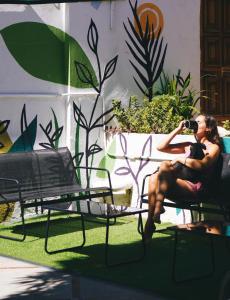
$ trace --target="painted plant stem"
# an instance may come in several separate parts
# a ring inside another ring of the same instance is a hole
[[[149,162],[149,160],[148,159],[144,160],[141,158],[140,161],[138,169],[136,173],[132,170],[132,167],[129,160],[127,156],[128,148],[127,141],[125,135],[121,134],[120,135],[120,142],[127,166],[118,168],[115,172],[116,175],[122,176],[127,175],[131,175],[135,183],[137,192],[137,198],[136,205],[139,205],[140,199],[140,188],[138,182],[139,177],[140,173],[143,169]],[[151,155],[152,149],[152,136],[149,136],[144,145],[142,151],[141,157],[143,157],[144,156],[148,157]]]
[[[95,154],[99,153],[103,149],[97,144],[97,140],[94,144],[90,144],[90,136],[92,131],[97,128],[102,128],[112,120],[113,115],[105,121],[105,117],[112,113],[112,108],[106,111],[97,117],[95,121],[94,121],[96,109],[100,98],[104,83],[114,72],[116,67],[118,56],[116,56],[107,63],[103,73],[98,53],[98,42],[99,38],[97,28],[95,24],[91,18],[91,21],[88,32],[87,36],[87,40],[90,50],[95,54],[97,63],[98,71],[98,86],[94,85],[93,77],[90,71],[87,66],[77,61],[75,61],[76,72],[79,79],[84,83],[91,85],[97,93],[97,94],[90,116],[89,123],[86,117],[76,103],[73,102],[74,117],[76,122],[85,132],[85,153],[81,154],[85,156],[85,166],[88,167],[92,165],[93,159]],[[87,186],[91,185],[90,184],[90,173],[86,168],[86,176]],[[78,155],[76,152],[74,156]],[[90,161],[90,156],[91,158],[91,164]]]

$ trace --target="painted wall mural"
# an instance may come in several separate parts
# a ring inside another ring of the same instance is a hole
[[[143,94],[151,101],[153,96],[153,86],[160,76],[163,69],[167,48],[167,44],[163,47],[163,37],[160,39],[163,23],[163,17],[159,8],[155,5],[151,5],[151,3],[145,3],[137,7],[137,0],[133,6],[131,0],[128,0],[133,14],[134,22],[132,22],[128,17],[128,21],[130,28],[130,32],[124,22],[124,28],[129,38],[130,42],[126,41],[126,43],[136,63],[134,63],[131,59],[130,62],[138,76],[138,78],[133,76],[134,81]],[[158,14],[153,14],[151,9]],[[158,19],[155,17],[158,16]]]
[[[77,41],[66,33],[56,27],[45,24],[33,22],[24,22],[13,24],[1,30],[1,34],[8,49],[19,65],[27,72],[33,76],[41,79],[65,85],[70,85],[77,88],[83,88],[90,87],[89,83],[83,81],[78,78],[74,67],[74,62],[77,58],[82,65],[86,66],[90,73],[92,78],[92,82],[96,87],[97,83],[96,76],[90,61]]]
[[[7,130],[10,125],[10,120],[5,120],[0,122],[0,153],[5,153],[25,151],[33,151],[36,138],[37,134],[37,114],[33,119],[28,125],[26,110],[26,106],[25,103],[22,109],[20,124],[21,135],[13,142],[7,132]],[[48,141],[40,142],[40,146],[43,148],[51,148],[55,149],[58,148],[60,138],[63,130],[63,126],[59,127],[57,118],[55,113],[53,109],[51,108],[53,116],[53,122],[51,119],[46,127],[41,124],[39,124],[46,136]],[[0,205],[0,222],[4,222],[9,220],[12,216],[17,205],[16,203],[9,203]],[[53,128],[54,126],[54,131],[52,134]],[[17,214],[15,217],[17,218]]]
[[[98,51],[98,45],[99,37],[97,28],[93,20],[91,20],[87,36],[87,41],[89,46],[91,50],[94,54],[96,58],[98,71],[98,86],[94,83],[92,75],[90,71],[87,66],[78,61],[75,61],[76,71],[79,77],[82,82],[90,85],[97,93],[92,110],[89,114],[89,119],[81,112],[81,108],[73,102],[74,116],[76,122],[79,127],[86,131],[85,151],[83,152],[75,153],[75,156],[80,157],[77,161],[78,166],[80,164],[83,158],[85,158],[85,166],[87,167],[92,166],[92,162],[95,154],[103,150],[96,142],[90,145],[91,141],[90,135],[93,134],[93,130],[96,128],[102,128],[112,120],[113,116],[112,114],[106,121],[105,119],[107,115],[111,114],[113,109],[111,108],[104,112],[98,116],[95,116],[95,111],[102,92],[103,86],[105,82],[112,76],[115,71],[118,57],[117,55],[106,63],[103,72]],[[86,168],[86,174],[87,186],[89,186],[89,179],[90,175]],[[75,142],[79,145],[78,141]],[[91,158],[91,162],[89,161]]]
[[[107,167],[115,178],[114,183],[129,181],[134,186],[133,205],[139,202],[140,184],[144,174],[151,168],[151,162],[143,159],[135,162],[128,158],[129,148],[128,136],[122,134],[113,140],[106,150],[103,128],[113,120],[111,105],[112,98],[118,98],[125,102],[133,95],[145,96],[151,101],[154,88],[163,69],[172,74],[180,68],[186,73],[191,73],[199,90],[199,37],[196,33],[199,27],[199,0],[184,3],[182,10],[179,0],[171,2],[164,0],[126,0],[124,1],[94,1],[63,4],[56,5],[52,4],[31,6],[22,5],[0,6],[0,56],[1,60],[0,79],[0,153],[15,151],[28,151],[38,148],[55,148],[66,145],[70,148],[77,165]],[[154,139],[146,136],[138,150],[140,156],[146,156],[153,151]],[[184,25],[183,9],[193,12]],[[121,154],[128,157],[122,160],[116,155],[121,148]],[[79,178],[86,177],[89,181],[90,174],[78,174]],[[103,175],[98,171],[97,176],[98,180],[103,179]],[[4,218],[9,214],[9,207],[6,207]],[[191,53],[188,61],[187,52]],[[177,23],[172,23],[176,17]]]

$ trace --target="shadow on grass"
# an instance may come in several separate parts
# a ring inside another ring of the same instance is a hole
[[[103,245],[86,246],[80,251],[86,258],[79,260],[73,259],[58,261],[62,268],[74,275],[74,269],[80,271],[82,275],[117,283],[121,285],[144,290],[164,298],[171,299],[177,299],[202,300],[206,299],[213,300],[220,300],[219,295],[223,286],[224,274],[230,267],[228,255],[224,250],[220,240],[215,241],[217,252],[215,273],[212,276],[180,283],[175,283],[172,279],[173,239],[171,235],[153,239],[153,243],[148,249],[147,254],[144,260],[138,263],[109,268],[106,268],[103,262]],[[196,276],[201,276],[210,272],[210,263],[211,259],[208,247],[207,241],[197,241],[191,238],[191,241],[182,241],[182,245],[179,249],[179,258],[177,262],[177,277],[184,279]],[[127,245],[119,245],[111,246],[111,253],[114,260],[137,255],[139,249],[139,243],[135,242]],[[228,297],[221,300],[230,298],[230,290]],[[192,248],[189,242],[192,242]],[[227,284],[230,284],[230,278]]]
[[[62,215],[54,214],[51,218],[51,228],[49,236],[57,236],[74,232],[78,232],[82,230],[81,223],[81,219],[79,215],[75,216],[71,215]],[[42,221],[40,216],[37,221],[35,217],[33,221],[26,221],[26,230],[27,236],[31,236],[39,238],[44,238],[46,231],[46,217],[42,217]],[[85,230],[89,230],[93,228],[97,228],[104,227],[106,223],[104,219],[87,217],[85,220]],[[18,235],[22,234],[23,229],[21,224],[7,226],[1,225],[1,232],[9,231],[13,234]],[[116,221],[116,225],[121,225],[125,223],[120,219]],[[111,220],[111,224],[113,225],[113,220]]]
[[[69,252],[51,255],[46,254],[43,250],[44,246],[45,220],[29,223],[28,228],[29,235],[41,237],[38,241],[32,241],[29,248],[27,243],[10,243],[16,248],[11,253],[17,253],[17,257],[26,258],[47,265],[63,270],[71,274],[79,274],[107,281],[134,288],[141,289],[168,299],[182,299],[201,300],[205,299],[214,300],[220,300],[218,296],[223,283],[223,277],[227,270],[230,269],[229,252],[223,240],[213,236],[214,241],[215,257],[215,271],[214,275],[208,278],[190,281],[179,284],[175,284],[172,280],[173,242],[174,240],[172,235],[155,234],[151,244],[148,248],[146,257],[140,262],[116,267],[106,268],[104,262],[104,250],[105,232],[103,224],[86,222],[86,227],[87,243],[79,252]],[[178,247],[178,259],[176,265],[176,273],[179,278],[186,278],[203,275],[210,271],[211,261],[209,241],[203,237],[192,235],[182,235],[180,239],[180,243]],[[122,260],[139,255],[140,247],[140,237],[136,229],[136,222],[119,219],[116,225],[110,227],[111,240],[110,253],[110,257],[113,261]],[[69,244],[73,242],[72,233],[80,232],[80,223],[79,217],[64,218],[59,216],[58,219],[53,220],[51,234],[50,247],[54,246],[62,247],[63,244]],[[38,253],[36,259],[30,252]],[[74,235],[74,240],[77,241],[79,237]],[[7,251],[3,246],[1,251]],[[13,231],[18,230],[13,226]],[[69,238],[65,239],[66,234]],[[21,252],[19,255],[16,251]]]

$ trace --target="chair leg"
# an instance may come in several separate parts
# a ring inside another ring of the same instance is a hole
[[[214,274],[215,270],[215,258],[214,247],[213,238],[210,234],[210,236],[208,236],[210,242],[211,252],[211,269],[208,273],[198,276],[191,277],[183,279],[178,280],[176,274],[176,267],[178,243],[179,243],[178,232],[178,230],[175,230],[174,241],[173,261],[172,272],[172,280],[176,283],[182,283],[200,279],[203,278],[210,277]]]
[[[52,210],[48,209],[47,221],[46,228],[45,245],[44,247],[45,251],[49,254],[53,254],[68,251],[74,251],[79,249],[83,247],[85,243],[86,239],[85,233],[85,229],[84,218],[82,214],[81,216],[82,234],[83,240],[82,244],[78,246],[66,248],[64,248],[56,250],[51,250],[53,251],[48,250],[48,243],[49,233],[50,225],[51,211]]]
[[[118,266],[130,263],[137,262],[141,261],[144,257],[146,253],[146,248],[144,240],[144,234],[142,218],[140,212],[138,220],[138,225],[137,227],[138,233],[140,228],[141,235],[142,251],[141,255],[135,258],[127,260],[114,263],[110,263],[109,256],[109,227],[110,225],[109,218],[107,218],[106,226],[106,230],[105,247],[105,262],[106,266],[110,267],[114,266]]]
[[[22,228],[22,236],[21,238],[13,237],[2,235],[0,235],[0,238],[6,239],[10,240],[23,242],[25,240],[26,236],[25,220],[24,217],[24,208],[20,205],[21,214]]]

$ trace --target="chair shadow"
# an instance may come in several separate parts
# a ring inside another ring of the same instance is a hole
[[[142,261],[125,265],[106,268],[104,261],[104,244],[99,244],[86,246],[77,252],[84,255],[79,259],[60,260],[59,263],[63,269],[67,270],[70,274],[74,274],[74,270],[80,270],[82,275],[107,281],[137,289],[141,289],[147,292],[166,299],[176,299],[203,300],[205,299],[218,300],[219,288],[222,279],[221,276],[225,264],[222,265],[214,276],[197,280],[176,284],[172,279],[173,235],[153,239],[151,246],[147,250],[147,255]],[[114,262],[122,261],[138,255],[140,250],[140,242],[136,241],[128,244],[110,245],[111,257]],[[181,246],[182,258],[179,263],[179,272],[183,272],[182,276],[190,276],[192,267],[192,272],[199,274],[206,271],[198,268],[200,264],[196,253],[192,256],[189,250]],[[205,253],[205,246],[201,259],[206,260]],[[203,247],[200,243],[193,245],[196,247]],[[186,247],[186,242],[182,245]],[[206,267],[209,267],[207,263]]]
[[[54,215],[55,218],[51,217],[50,228],[49,237],[62,235],[70,233],[82,231],[81,223],[81,219],[79,215],[74,215],[76,216],[70,215],[66,216],[60,215]],[[26,230],[27,236],[35,237],[40,238],[45,238],[47,220],[45,219],[41,221],[36,221],[36,219],[31,223],[26,223]],[[105,227],[106,221],[103,219],[92,217],[93,218],[86,217],[88,218],[84,218],[85,222],[85,231],[95,228]],[[21,224],[16,224],[18,225],[12,226],[11,233],[16,234],[22,234],[23,228]],[[128,222],[118,219],[116,221],[116,225],[121,225]],[[8,227],[5,228],[8,230]]]

